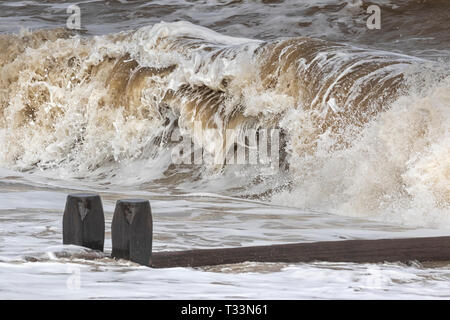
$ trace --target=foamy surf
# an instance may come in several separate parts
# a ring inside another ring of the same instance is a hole
[[[448,299],[450,292],[448,263],[396,263],[364,264],[323,262],[303,264],[246,263],[196,269],[182,268],[155,270],[107,257],[111,251],[111,220],[117,199],[142,198],[150,200],[154,222],[153,252],[340,240],[448,236],[448,174],[449,40],[448,24],[450,4],[449,0],[385,0],[375,3],[381,9],[381,30],[367,28],[369,0],[202,1],[171,0],[169,4],[158,1],[77,1],[81,14],[81,31],[66,30],[70,2],[40,1],[1,1],[0,6],[0,231],[0,297],[8,299],[268,299],[367,298]],[[79,247],[62,245],[62,212],[67,194],[77,192],[100,193],[105,211],[105,254]],[[248,155],[242,164],[230,164],[226,156],[236,154],[239,162],[239,146],[244,146]]]
[[[292,198],[297,207],[347,215],[365,216],[414,225],[448,227],[450,198],[449,157],[449,88],[448,65],[400,54],[374,50],[309,38],[267,41],[230,37],[187,22],[161,23],[138,30],[93,37],[74,36],[63,30],[47,30],[0,36],[2,47],[9,49],[1,53],[1,95],[0,140],[3,147],[0,153],[1,166],[20,171],[45,170],[45,175],[101,181],[110,180],[113,184],[129,186],[161,181],[191,188],[201,188],[216,185],[214,191],[269,199],[280,204]],[[263,174],[263,168],[247,166],[236,169],[222,165],[234,142],[245,144],[245,132],[263,128],[276,129],[282,132],[281,155],[282,169]],[[181,167],[174,166],[172,154],[179,142],[172,139],[175,130],[190,137],[213,162]],[[234,141],[227,141],[227,130],[234,130]]]

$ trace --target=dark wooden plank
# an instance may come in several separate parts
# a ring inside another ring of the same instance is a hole
[[[367,240],[352,240],[289,244],[217,249],[208,249],[166,252],[156,252],[152,254],[150,266],[156,268],[185,267],[194,267],[238,263],[249,261],[256,262],[285,262],[289,263],[319,261],[342,262],[374,263],[381,262],[403,262],[415,260],[420,261],[450,261],[450,237],[426,237],[421,238],[391,239]]]

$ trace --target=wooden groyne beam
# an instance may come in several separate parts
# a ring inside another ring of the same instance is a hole
[[[148,200],[135,199],[117,201],[112,223],[112,257],[125,259],[154,268],[187,267],[194,267],[251,262],[281,262],[290,263],[319,261],[369,263],[385,262],[430,261],[450,261],[450,237],[430,237],[366,240],[350,240],[284,244],[216,249],[207,249],[165,252],[152,252],[152,238],[153,224],[150,204]],[[68,196],[63,221],[63,243],[79,245],[102,251],[105,231],[103,207],[99,196],[91,194],[75,194]]]
[[[150,266],[156,268],[183,267],[194,267],[247,262],[284,262],[289,263],[318,261],[341,262],[373,263],[382,262],[405,262],[414,260],[421,261],[450,261],[450,237],[426,237],[420,238],[385,239],[375,240],[349,240],[286,244],[215,249],[210,249],[164,252],[156,252],[152,254]]]

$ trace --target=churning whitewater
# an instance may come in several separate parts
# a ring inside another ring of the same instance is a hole
[[[450,0],[265,0],[75,1],[0,1],[0,298],[13,299],[312,299],[383,298],[421,299],[450,297],[450,266],[447,262],[369,263],[268,263],[250,262],[210,267],[155,269],[108,257],[112,250],[112,220],[118,199],[149,199],[153,222],[152,252],[362,239],[387,239],[447,236],[450,225],[450,39]],[[67,195],[80,192],[99,193],[103,204],[105,223],[104,253],[72,245],[63,245],[62,219]],[[368,28],[374,5],[380,14],[378,27]],[[68,24],[72,17],[79,12],[79,25]]]
[[[138,184],[157,178],[191,186],[214,177],[223,177],[222,192],[235,196],[256,197],[282,204],[287,201],[300,208],[346,215],[365,216],[414,225],[443,226],[450,222],[450,76],[448,64],[405,55],[305,37],[268,41],[230,37],[187,22],[162,23],[109,35],[83,37],[62,29],[44,30],[0,35],[0,87],[0,166],[15,170],[53,172],[56,177],[112,180],[118,174],[146,161],[152,163],[151,172],[140,172],[139,180],[126,182]],[[280,131],[280,164],[270,172],[244,166],[240,170],[239,186],[235,184],[227,166],[208,165],[175,167],[171,155],[178,142],[171,138],[175,129],[188,136],[219,164],[233,148],[233,142],[245,144],[246,131],[275,128]],[[234,140],[228,142],[226,130],[234,130]],[[195,130],[194,123],[200,123],[202,131]]]

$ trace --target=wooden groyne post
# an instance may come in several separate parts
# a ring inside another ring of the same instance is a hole
[[[281,262],[290,263],[320,261],[368,263],[389,262],[426,261],[450,261],[450,237],[430,237],[391,239],[326,241],[321,242],[284,244],[215,249],[209,249],[163,252],[152,252],[152,236],[153,228],[151,208],[148,200],[136,199],[117,201],[112,223],[112,257],[125,259],[154,268],[187,267],[195,267],[248,262]],[[63,233],[64,243],[75,244],[99,250],[103,250],[104,228],[103,211],[100,198],[96,195],[84,194],[68,195],[63,221]]]
[[[144,265],[149,266],[152,252],[152,233],[153,227],[151,209],[149,201],[140,199],[131,199],[127,200],[121,200],[117,201],[112,223],[112,257],[126,259]]]
[[[81,193],[77,194],[71,194],[67,196],[66,204],[63,219],[63,244],[72,244],[89,248],[96,250],[103,251],[104,247],[105,227],[105,222],[103,208],[100,196],[95,194]]]

